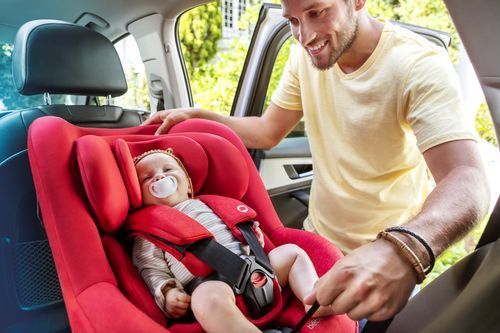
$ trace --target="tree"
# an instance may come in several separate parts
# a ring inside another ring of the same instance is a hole
[[[187,12],[181,17],[179,27],[179,33],[183,54],[185,59],[188,72],[191,76],[196,68],[201,67],[214,57],[218,50],[218,42],[222,36],[222,14],[220,8],[220,0],[215,1],[195,8]]]

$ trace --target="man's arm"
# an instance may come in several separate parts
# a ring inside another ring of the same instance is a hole
[[[165,133],[175,124],[190,118],[199,118],[211,120],[227,125],[237,133],[247,148],[268,149],[276,145],[292,130],[302,117],[303,113],[300,111],[293,111],[282,108],[271,102],[271,104],[261,117],[232,117],[226,116],[210,111],[197,108],[189,109],[175,109],[160,111],[156,113],[143,124],[144,125],[159,123],[163,124],[158,129],[156,134]]]
[[[351,252],[333,266],[317,283],[312,294],[305,299],[310,305],[316,298],[321,305],[331,305],[335,313],[347,313],[350,318],[357,320],[364,318],[376,321],[388,319],[403,308],[418,278],[409,261],[405,259],[392,243],[384,239],[378,239]],[[484,170],[475,143],[468,140],[462,140],[445,143],[431,148],[424,153],[424,157],[436,182],[436,187],[426,200],[420,213],[404,226],[421,235],[430,245],[437,256],[450,245],[464,235],[486,213],[489,201],[489,191]],[[429,260],[426,250],[409,235],[392,233],[407,244],[417,255],[426,267]]]

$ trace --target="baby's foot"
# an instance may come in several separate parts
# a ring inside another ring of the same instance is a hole
[[[329,316],[334,314],[333,309],[329,306],[320,306],[316,312],[312,315],[313,318]],[[305,305],[305,309],[306,313],[312,306],[310,305]]]

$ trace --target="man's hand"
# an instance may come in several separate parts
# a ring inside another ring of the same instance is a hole
[[[184,108],[174,109],[159,111],[154,114],[141,125],[161,124],[157,130],[155,134],[157,135],[167,133],[170,128],[174,125],[185,120],[189,119],[194,117],[194,113],[195,109]]]
[[[177,288],[173,288],[168,290],[165,296],[165,310],[170,317],[174,318],[178,318],[184,315],[187,311],[190,305],[191,298],[188,294],[181,290]]]
[[[374,321],[380,321],[390,318],[404,307],[416,283],[416,275],[410,263],[401,257],[394,245],[382,238],[374,242],[365,245],[353,251],[340,260],[322,277],[318,280],[312,292],[304,300],[306,304],[313,304],[316,299],[322,307],[330,305],[336,314],[346,313],[352,320],[359,320],[365,318]]]
[[[261,245],[263,249],[265,245],[264,236],[262,232],[262,231],[259,226],[259,222],[255,221],[252,226],[255,231],[258,240],[260,245]]]

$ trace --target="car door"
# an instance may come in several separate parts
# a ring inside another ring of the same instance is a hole
[[[290,44],[294,43],[287,21],[281,14],[281,5],[263,3],[247,55],[231,112],[232,117],[261,116],[266,108],[273,91],[281,75],[284,60],[286,61]],[[300,228],[307,215],[310,191],[314,170],[306,131],[302,120],[291,133],[275,147],[269,150],[254,150],[250,152],[258,169],[275,208],[284,225],[289,227]],[[413,25],[394,22],[407,28],[425,37],[435,44],[447,48],[450,42],[450,36],[446,33]]]

